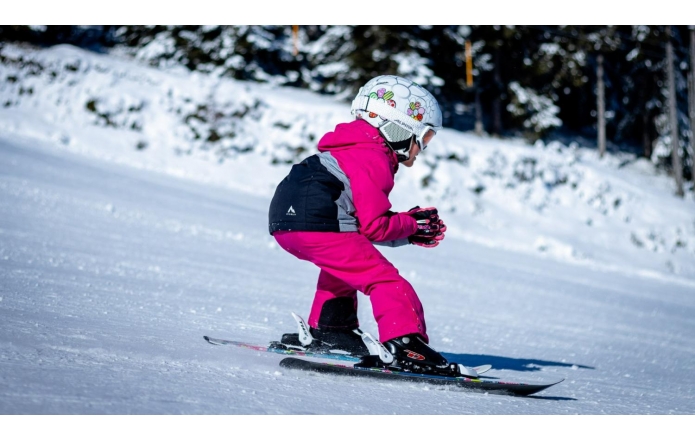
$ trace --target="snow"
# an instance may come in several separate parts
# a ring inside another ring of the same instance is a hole
[[[593,148],[486,138],[444,129],[411,169],[400,169],[392,200],[397,211],[424,204],[438,206],[449,229],[446,240],[435,250],[407,247],[381,250],[415,287],[424,304],[432,345],[450,359],[469,365],[492,363],[491,377],[523,381],[566,380],[531,399],[471,393],[414,384],[355,380],[287,371],[278,367],[280,356],[205,344],[202,335],[264,343],[294,329],[291,311],[307,317],[318,270],[281,250],[267,233],[267,210],[273,189],[296,158],[313,153],[319,135],[349,118],[349,105],[307,92],[151,68],[131,60],[61,46],[37,51],[5,44],[0,55],[25,62],[0,64],[0,315],[0,414],[7,415],[525,415],[694,415],[695,405],[695,214],[692,190],[682,200],[674,196],[672,181],[647,162],[624,155],[609,155],[601,161]],[[198,132],[230,129],[226,147],[194,138],[187,116],[200,115]],[[368,298],[360,295],[359,316],[364,330],[377,335]],[[648,420],[632,419],[629,428],[644,436]],[[29,59],[45,66],[31,74]]]

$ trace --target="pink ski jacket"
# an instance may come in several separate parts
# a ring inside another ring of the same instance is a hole
[[[394,176],[398,169],[396,154],[388,147],[376,128],[360,119],[348,123],[338,124],[333,132],[326,133],[318,143],[318,150],[322,153],[329,153],[337,162],[340,169],[349,180],[349,189],[354,207],[354,216],[357,220],[358,231],[372,242],[393,246],[408,244],[407,237],[415,233],[417,226],[415,219],[405,213],[395,213],[390,210],[392,206],[389,200],[389,195],[394,185]]]

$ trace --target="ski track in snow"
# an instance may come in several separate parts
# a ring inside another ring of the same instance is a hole
[[[407,383],[349,379],[287,371],[277,366],[281,356],[208,345],[202,335],[264,343],[294,329],[291,311],[307,315],[318,270],[278,249],[267,232],[267,198],[68,153],[44,142],[18,136],[2,136],[0,146],[0,414],[538,414],[695,414],[695,347],[695,283],[690,279],[597,269],[477,244],[452,235],[433,251],[418,248],[380,249],[415,286],[424,303],[432,345],[452,360],[470,365],[492,363],[491,377],[525,381],[566,379],[562,383],[530,398],[489,395]],[[368,298],[360,295],[360,318],[364,330],[376,334]]]

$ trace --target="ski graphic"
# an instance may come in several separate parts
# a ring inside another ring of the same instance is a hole
[[[371,368],[356,366],[351,366],[328,362],[317,362],[291,357],[280,360],[280,366],[285,368],[304,371],[346,376],[374,378],[382,380],[392,380],[418,382],[439,385],[459,387],[463,389],[496,394],[502,394],[522,396],[526,396],[537,393],[565,380],[563,379],[551,383],[539,384],[521,383],[485,378],[452,377],[391,370],[384,368]]]

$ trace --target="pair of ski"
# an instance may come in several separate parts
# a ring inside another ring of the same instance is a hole
[[[280,366],[284,368],[313,372],[358,377],[367,377],[385,380],[399,380],[415,382],[422,382],[437,385],[459,387],[464,389],[492,393],[525,396],[537,393],[562,381],[562,380],[550,383],[535,384],[505,381],[492,378],[481,378],[480,375],[491,369],[490,365],[471,367],[459,366],[465,375],[459,376],[450,376],[416,373],[381,367],[370,367],[360,366],[361,358],[347,354],[339,353],[319,353],[290,348],[275,342],[265,345],[258,345],[232,340],[220,339],[204,336],[205,340],[211,344],[218,345],[229,345],[257,351],[274,353],[288,356],[280,361]],[[369,336],[364,339],[373,354],[377,354],[382,350],[377,348],[380,343]],[[299,339],[307,341],[306,337],[302,338],[302,320],[293,314],[299,325],[300,332]],[[332,362],[318,362],[310,359],[330,359]],[[367,343],[370,339],[376,342]]]

